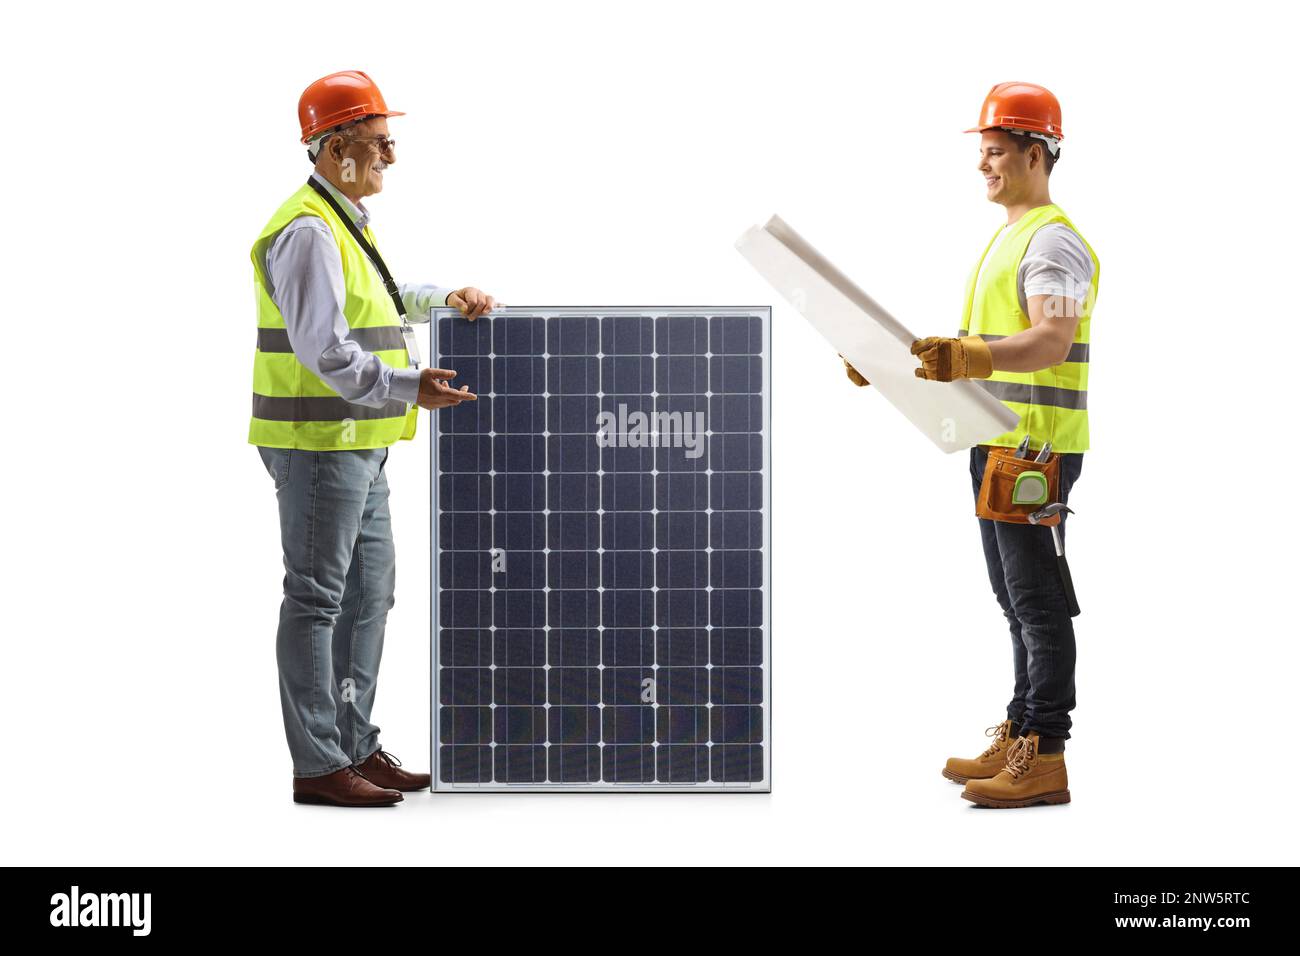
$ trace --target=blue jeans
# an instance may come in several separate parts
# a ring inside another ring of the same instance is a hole
[[[1050,528],[978,518],[990,583],[1011,631],[1015,688],[1006,712],[1022,734],[1033,730],[1043,737],[1068,738],[1071,725],[1069,713],[1075,706],[1075,682],[1076,642]],[[1069,491],[1081,472],[1083,453],[1064,453],[1060,455],[1059,500],[1067,503]],[[978,445],[971,449],[970,470],[977,501],[988,455],[987,447]],[[1062,513],[1059,529],[1064,544],[1068,514]]]
[[[276,648],[284,726],[296,777],[322,776],[362,761],[379,749],[379,729],[371,720],[387,614],[393,603],[395,575],[388,488],[384,471],[389,449],[319,452],[259,447],[260,454],[276,485],[285,573]]]

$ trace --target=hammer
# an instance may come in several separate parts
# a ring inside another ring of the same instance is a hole
[[[1077,616],[1080,612],[1059,529],[1059,522],[1050,527],[1058,565],[1062,580],[1070,617]],[[1035,525],[1061,512],[1075,513],[1062,502],[1055,502],[1027,515],[1030,524]]]

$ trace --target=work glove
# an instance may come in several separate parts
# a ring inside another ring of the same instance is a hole
[[[929,337],[914,341],[910,348],[911,354],[918,356],[923,364],[913,372],[918,377],[934,381],[949,382],[964,378],[988,378],[993,372],[992,357],[987,343],[977,335],[968,335],[959,338]]]
[[[840,356],[844,363],[849,380],[855,385],[860,387],[870,385],[869,381],[856,370],[842,354]]]

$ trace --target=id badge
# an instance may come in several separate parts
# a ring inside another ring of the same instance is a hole
[[[421,368],[421,357],[415,331],[413,327],[409,324],[404,323],[401,328],[401,331],[411,368]]]

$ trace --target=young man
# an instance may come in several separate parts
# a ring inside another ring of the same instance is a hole
[[[1059,500],[1066,503],[1088,447],[1087,390],[1091,311],[1097,294],[1099,263],[1095,253],[1049,194],[1049,179],[1063,140],[1060,105],[1051,91],[1031,83],[1009,82],[995,85],[985,100],[979,126],[967,131],[981,133],[978,169],[985,179],[987,199],[1006,208],[1006,224],[995,234],[969,278],[962,323],[957,338],[930,337],[913,342],[912,351],[922,361],[917,376],[941,382],[973,378],[1022,417],[1017,428],[971,449],[970,473],[977,498],[991,446],[1016,448],[1028,433],[1032,454],[1048,441],[1060,456]],[[993,743],[975,759],[949,758],[943,775],[966,786],[962,796],[982,806],[1004,808],[1070,801],[1063,751],[1075,702],[1075,637],[1049,528],[979,519],[990,583],[1012,632],[1014,688],[1004,721],[987,731]],[[870,384],[849,365],[849,379],[860,385]],[[1066,514],[1062,512],[1059,530],[1064,538]]]
[[[249,441],[256,445],[276,487],[286,576],[276,646],[283,718],[293,765],[294,802],[347,806],[386,806],[402,801],[401,792],[429,788],[430,775],[408,771],[379,745],[379,729],[371,720],[387,612],[394,602],[394,554],[385,470],[389,445],[414,436],[419,408],[437,409],[476,399],[466,386],[457,391],[446,383],[456,372],[420,367],[408,321],[427,321],[430,305],[452,305],[472,320],[495,307],[493,298],[474,288],[455,289],[393,283],[378,253],[362,199],[382,190],[384,174],[397,158],[386,120],[395,115],[366,73],[347,71],[326,76],[309,86],[298,103],[302,140],[315,167],[312,176],[274,214],[252,246],[258,325]]]

